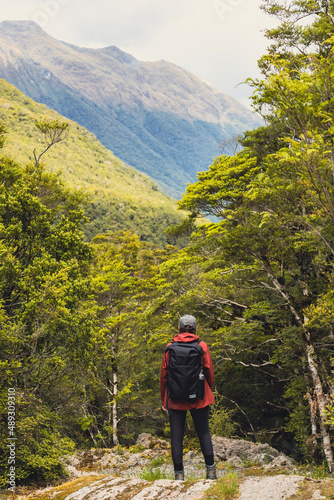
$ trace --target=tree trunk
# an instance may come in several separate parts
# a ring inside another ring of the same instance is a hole
[[[320,422],[320,429],[324,452],[330,473],[334,472],[333,471],[333,453],[332,453],[330,437],[328,427],[326,424],[327,417],[326,414],[326,407],[327,403],[322,384],[316,364],[313,358],[314,353],[314,349],[310,342],[310,335],[306,333],[306,337],[309,343],[306,346],[306,351],[309,369],[313,380],[314,387],[316,398],[317,405],[319,410]]]
[[[115,446],[119,445],[118,432],[118,412],[117,405],[118,385],[118,381],[117,372],[118,371],[113,368],[113,442]]]
[[[314,360],[314,348],[311,341],[311,335],[306,329],[307,318],[301,318],[290,297],[276,277],[267,258],[262,256],[260,259],[263,266],[277,291],[288,305],[295,320],[303,329],[304,333],[304,344],[307,357],[308,367],[312,378],[317,407],[319,411],[319,423],[323,449],[326,459],[329,471],[331,474],[333,471],[333,455],[331,445],[329,430],[326,424],[327,417],[326,414],[326,407],[327,403],[320,375],[316,364]]]
[[[86,389],[84,385],[83,389],[85,397],[85,399],[82,405],[82,411],[85,418],[88,418],[87,401]],[[89,425],[87,429],[93,442],[95,447],[96,447],[97,449],[98,445],[93,432],[92,433],[91,425]]]
[[[312,448],[311,452],[313,460],[314,459],[316,459],[318,452],[318,448],[317,435],[318,431],[317,426],[317,405],[316,401],[311,395],[309,391],[307,393],[307,398],[309,403],[310,411],[310,415],[312,434]]]

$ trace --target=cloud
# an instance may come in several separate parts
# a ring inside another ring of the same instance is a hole
[[[31,1],[17,0],[1,0],[1,6],[0,19],[1,21],[6,20],[32,19],[32,17],[38,6],[35,2]]]
[[[71,0],[67,8],[66,16],[64,16],[64,28],[67,32],[67,38],[71,38],[75,43],[98,47],[109,45],[116,45],[121,48],[130,45],[152,45],[160,29],[169,22],[172,12],[167,2],[145,0],[140,2],[131,0],[114,0],[110,2],[109,0],[87,1]]]
[[[262,0],[180,0],[177,7],[172,10],[173,14],[165,25],[161,27],[155,36],[154,44],[146,44],[144,39],[137,40],[135,45],[130,43],[123,45],[123,49],[141,59],[148,60],[165,59],[180,65],[214,85],[220,90],[231,94],[245,102],[252,91],[245,85],[237,86],[247,78],[258,76],[257,60],[264,53],[267,43],[263,33],[264,28],[271,22],[259,8]]]

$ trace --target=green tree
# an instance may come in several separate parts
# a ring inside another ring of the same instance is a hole
[[[4,138],[5,132],[6,134],[6,129],[4,125],[1,122],[0,125],[0,148],[2,148],[4,144],[5,139]]]
[[[245,148],[233,157],[222,157],[215,160],[208,172],[200,173],[198,182],[189,188],[179,207],[190,210],[195,216],[198,212],[221,217],[221,222],[205,226],[198,233],[198,248],[216,247],[216,262],[234,275],[234,302],[243,304],[236,318],[230,310],[234,322],[222,331],[226,340],[221,360],[259,369],[273,366],[287,374],[293,366],[295,375],[286,381],[285,402],[293,409],[287,429],[293,430],[301,442],[311,435],[312,454],[316,455],[319,433],[321,437],[321,447],[331,472],[333,463],[326,409],[332,393],[332,383],[330,379],[330,359],[333,348],[330,322],[318,328],[312,318],[318,314],[318,302],[324,305],[331,295],[333,247],[333,121],[332,117],[333,83],[333,32],[332,2],[265,2],[267,11],[283,18],[280,28],[267,33],[276,42],[259,62],[265,79],[251,82],[255,88],[253,101],[255,106],[267,120],[268,126],[247,134],[241,141]],[[303,392],[309,404],[309,425],[305,429],[305,404],[298,413],[297,389]],[[310,15],[311,23],[302,27],[297,21]],[[260,357],[250,363],[247,353],[250,349]],[[267,346],[261,357],[259,346]]]
[[[119,232],[112,235],[99,235],[93,239],[92,244],[94,251],[94,278],[97,302],[99,306],[99,326],[96,330],[92,339],[92,348],[89,354],[90,385],[86,387],[87,400],[86,415],[89,433],[95,445],[110,446],[130,442],[141,428],[155,428],[160,419],[159,412],[157,359],[160,364],[160,345],[152,335],[152,320],[151,309],[157,293],[156,282],[160,264],[168,257],[168,252],[140,240],[139,236],[126,232]]]
[[[35,478],[50,480],[60,474],[63,469],[60,459],[64,453],[73,450],[73,441],[67,438],[60,417],[69,403],[71,392],[75,394],[75,376],[80,366],[80,354],[85,348],[90,337],[93,317],[89,296],[91,289],[89,273],[91,257],[89,246],[84,241],[80,226],[84,218],[81,203],[82,196],[76,193],[72,194],[62,185],[58,177],[45,172],[41,165],[22,168],[6,157],[0,160],[0,284],[1,400],[1,436],[1,482],[5,484],[8,464],[7,399],[7,388],[16,389],[16,436],[20,446],[16,456],[16,476],[19,481]]]
[[[61,122],[57,119],[50,121],[51,120],[36,121],[35,124],[37,128],[42,135],[45,146],[42,152],[36,154],[36,149],[34,149],[33,153],[35,161],[35,166],[37,167],[41,161],[41,157],[54,145],[66,139],[68,134],[69,123],[65,122]]]

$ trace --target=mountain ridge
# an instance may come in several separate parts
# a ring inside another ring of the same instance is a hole
[[[66,47],[71,53],[81,52],[89,56],[91,64],[95,62],[90,59],[98,55],[108,57],[112,57],[113,61],[102,58],[101,62],[105,63],[104,72],[108,67],[108,63],[117,61],[121,63],[130,64],[136,71],[141,70],[141,72],[146,73],[153,68],[157,69],[162,73],[161,78],[165,77],[165,72],[173,70],[175,78],[179,74],[187,78],[187,82],[189,86],[195,83],[203,88],[210,89],[215,95],[219,95],[224,101],[233,103],[237,108],[240,104],[237,100],[218,91],[212,86],[200,79],[196,77],[182,67],[164,60],[152,61],[139,61],[133,56],[125,52],[113,45],[102,48],[86,48],[58,40],[46,34],[38,24],[32,21],[30,22],[22,21],[21,23],[4,21],[0,25],[0,33],[3,26],[7,26],[6,35],[13,39],[18,47],[26,53],[31,53],[31,48],[27,45],[27,41],[32,43],[33,53],[31,54],[41,62],[41,56],[46,49],[45,55],[49,55],[49,49],[36,41],[34,36],[38,35],[42,37],[44,42],[49,41],[56,42],[59,51],[60,46]],[[89,97],[90,95],[87,89],[81,87],[83,81],[77,81],[74,74],[74,83],[70,73],[67,73],[68,82],[76,85],[77,89],[82,89],[85,96]],[[162,101],[154,104],[154,108],[158,104],[158,109],[162,111],[166,111],[166,102],[169,105],[174,103],[167,95],[166,97],[167,101]],[[206,111],[207,114],[211,113],[214,118],[219,118],[219,113],[217,108],[212,106],[210,111]],[[198,113],[197,118],[203,118],[204,107],[197,101]],[[181,106],[183,116],[190,115],[187,107]],[[143,104],[153,107],[153,103],[146,99]],[[57,64],[61,64],[64,62],[57,59],[55,64],[50,63],[54,68]],[[93,88],[101,87],[101,82],[97,81]],[[138,75],[138,79],[134,82],[140,84],[141,75]],[[186,88],[187,93],[193,89]],[[180,114],[180,107],[176,109]],[[188,95],[184,104],[187,104]],[[179,83],[184,87],[184,82]],[[152,89],[157,92],[157,87]],[[108,96],[108,93],[101,96]],[[147,97],[143,92],[143,97]],[[159,77],[158,84],[161,82]],[[29,28],[28,32],[25,28]],[[114,97],[113,91],[111,94]]]
[[[5,21],[0,24],[0,76],[14,85],[37,102],[41,102],[83,126],[95,134],[102,143],[124,161],[151,176],[169,195],[180,197],[184,191],[186,183],[195,181],[197,172],[205,169],[220,152],[217,145],[223,139],[259,125],[260,120],[233,98],[222,93],[184,69],[167,61],[146,62],[140,61],[112,45],[101,49],[82,48],[50,37],[36,23],[21,21]]]
[[[163,233],[170,225],[180,223],[184,216],[177,208],[175,200],[168,198],[148,176],[131,167],[125,165],[110,151],[105,148],[92,133],[70,120],[66,119],[44,105],[35,102],[4,80],[0,80],[0,123],[4,124],[7,130],[4,146],[0,153],[9,156],[22,165],[34,161],[33,150],[42,151],[45,147],[42,138],[35,125],[36,121],[57,121],[69,123],[69,135],[65,140],[51,148],[45,156],[45,168],[54,173],[61,172],[61,177],[70,188],[83,189],[91,198],[91,202],[85,210],[91,221],[84,226],[86,237],[90,239],[99,233],[123,230],[134,232],[144,240],[161,245],[174,242]]]

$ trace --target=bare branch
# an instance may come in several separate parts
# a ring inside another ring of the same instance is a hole
[[[38,167],[42,156],[54,145],[66,139],[68,135],[68,131],[69,123],[65,122],[61,122],[57,120],[49,121],[45,120],[40,122],[34,122],[37,128],[43,136],[46,146],[44,150],[38,155],[36,152],[36,147],[33,151],[35,162],[35,166]]]
[[[251,422],[246,413],[242,409],[239,405],[238,403],[231,399],[223,395],[220,395],[220,396],[229,401],[236,406],[243,415],[244,415],[248,422],[252,430],[255,437],[255,440],[257,440],[257,434]]]
[[[219,357],[219,360],[222,361],[229,361],[233,363],[234,364],[239,364],[245,367],[261,368],[265,366],[271,365],[272,366],[276,366],[281,369],[282,367],[269,361],[259,364],[249,363],[245,363],[241,361],[233,360],[233,359],[229,357],[227,358],[223,357]]]

